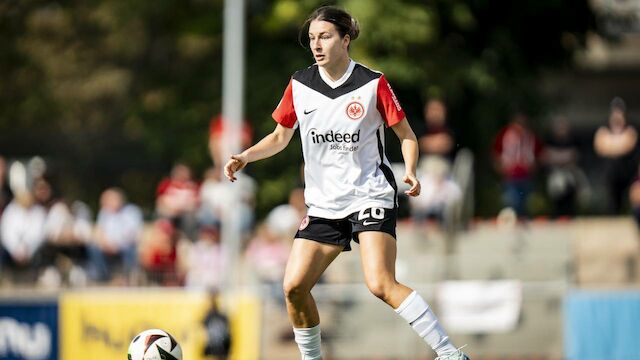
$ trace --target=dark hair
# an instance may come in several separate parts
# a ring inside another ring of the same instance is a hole
[[[301,28],[299,35],[299,43],[304,47],[306,47],[302,40],[308,31],[308,28],[311,22],[315,20],[320,21],[326,21],[331,23],[335,26],[341,37],[349,36],[352,41],[356,39],[359,35],[359,25],[356,19],[344,10],[334,6],[322,6],[311,13]]]
[[[618,110],[624,113],[626,112],[626,104],[624,100],[620,97],[614,97],[610,103],[610,109],[611,111],[616,110]]]

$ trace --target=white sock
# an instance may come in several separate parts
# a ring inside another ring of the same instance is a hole
[[[322,360],[321,347],[321,337],[320,324],[310,328],[293,328],[295,340],[301,353],[301,360]]]
[[[435,315],[431,310],[429,306],[422,297],[414,290],[402,303],[395,311],[410,324],[416,333],[425,340],[438,355],[441,356],[446,353],[456,350],[444,330],[440,325]]]

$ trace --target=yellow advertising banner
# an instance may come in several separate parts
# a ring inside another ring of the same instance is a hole
[[[203,320],[212,303],[210,295],[205,292],[192,292],[179,289],[124,289],[122,290],[101,290],[64,293],[60,300],[60,320],[61,360],[75,360],[82,359],[103,360],[126,359],[128,345],[134,336],[145,329],[157,328],[165,330],[173,335],[182,347],[184,360],[206,360],[202,354],[206,338]],[[232,347],[231,359],[242,360],[259,359],[260,304],[259,299],[244,295],[233,297],[222,302],[234,305],[229,308],[229,317],[231,325]]]

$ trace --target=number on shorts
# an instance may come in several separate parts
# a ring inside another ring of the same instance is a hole
[[[373,208],[361,210],[358,215],[358,220],[363,220],[372,217],[375,219],[379,219],[380,220],[384,219],[385,208],[379,208],[373,207]]]

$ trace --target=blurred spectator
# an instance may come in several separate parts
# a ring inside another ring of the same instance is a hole
[[[253,230],[255,217],[254,213],[255,207],[255,196],[257,189],[256,181],[245,172],[241,171],[235,175],[237,179],[233,184],[225,181],[227,188],[231,187],[232,189],[230,193],[235,193],[238,199],[232,202],[236,206],[232,207],[229,207],[227,202],[225,209],[231,209],[239,214],[241,230],[243,233],[243,239],[248,239],[248,238]]]
[[[62,280],[61,275],[65,275],[71,285],[80,286],[86,284],[86,274],[82,267],[87,259],[87,252],[86,247],[91,239],[93,228],[91,212],[88,206],[82,202],[76,201],[71,205],[63,199],[55,199],[50,185],[44,178],[34,180],[34,194],[39,203],[44,206],[47,212],[45,227],[46,242],[43,247],[43,266],[47,266],[40,279],[46,285],[58,286]]]
[[[139,242],[143,225],[143,219],[141,211],[137,206],[127,203],[124,192],[117,188],[107,188],[100,197],[100,208],[97,218],[94,243],[89,246],[89,256],[91,264],[90,273],[95,280],[102,281],[111,279],[115,273],[120,276],[117,280],[123,281],[136,269],[137,263],[136,249]]]
[[[86,284],[87,278],[84,268],[88,259],[87,247],[91,240],[93,228],[91,212],[88,206],[82,202],[76,201],[71,204],[64,200],[57,200],[48,211],[45,228],[46,240],[44,251],[44,265],[49,266],[48,270],[55,269],[59,274],[64,276],[72,286],[82,286]]]
[[[40,205],[35,202],[31,193],[22,191],[15,194],[15,197],[6,208],[0,220],[0,236],[3,246],[2,263],[3,267],[22,273],[31,271],[35,275],[34,267],[38,265],[38,253],[45,240],[45,232],[46,210]]]
[[[12,193],[9,184],[7,176],[7,168],[6,161],[4,157],[0,156],[0,217],[4,209],[9,203],[12,199]]]
[[[462,198],[462,192],[459,186],[448,176],[449,172],[449,165],[443,158],[435,157],[428,157],[421,160],[417,172],[417,176],[422,186],[422,190],[419,197],[409,197],[412,218],[417,221],[428,219],[434,219],[443,222],[447,208],[453,205]]]
[[[228,254],[224,246],[220,241],[220,230],[218,224],[207,224],[200,225],[198,233],[198,240],[190,246],[186,261],[186,270],[185,285],[189,287],[207,289],[220,289],[223,284],[224,277],[228,275],[227,271],[228,261]]]
[[[29,192],[33,197],[31,183],[31,179],[25,166],[22,161],[12,161],[8,169],[7,176],[7,180],[10,189],[14,195],[19,192]]]
[[[157,187],[156,198],[156,210],[159,217],[170,219],[176,227],[183,231],[191,240],[195,239],[197,229],[196,212],[198,207],[199,199],[198,195],[199,187],[192,177],[192,171],[186,164],[178,163],[172,168],[170,177],[162,180]]]
[[[544,162],[548,169],[547,182],[547,192],[552,202],[554,216],[575,216],[577,211],[577,204],[580,193],[584,194],[588,187],[588,183],[585,174],[578,166],[579,147],[576,139],[571,132],[571,127],[568,120],[562,116],[557,116],[551,124],[551,132],[545,143],[543,156]]]
[[[225,165],[227,159],[222,159],[223,155],[224,145],[223,141],[224,137],[224,124],[221,114],[211,119],[209,130],[209,149],[212,160],[215,166],[220,167]],[[252,145],[253,130],[250,124],[246,121],[244,121],[240,130],[241,132],[240,146],[242,147],[241,151]]]
[[[632,179],[637,165],[636,152],[638,137],[636,129],[631,125],[627,123],[626,116],[626,106],[624,102],[621,98],[616,97],[612,101],[610,107],[610,114],[607,126],[602,126],[596,131],[594,139],[594,148],[596,153],[605,160],[605,172],[607,186],[610,199],[610,209],[613,214],[620,214],[623,208],[624,194]]]
[[[421,155],[431,155],[438,156],[451,161],[454,154],[455,146],[455,142],[453,133],[447,124],[447,111],[446,106],[442,100],[438,99],[431,99],[424,105],[424,128],[419,135],[419,144]]]
[[[173,224],[167,219],[157,219],[151,226],[144,237],[139,249],[139,257],[144,271],[149,282],[154,285],[176,286],[180,284],[177,274],[176,268],[177,260],[177,245],[180,233],[175,228]]]
[[[273,298],[284,301],[282,286],[284,273],[290,250],[289,239],[286,239],[270,230],[266,224],[262,224],[256,229],[256,234],[250,241],[245,253],[245,260],[248,265],[261,283],[269,285]]]
[[[453,133],[447,124],[447,109],[445,103],[440,99],[430,99],[424,106],[423,111],[424,123],[422,128],[418,126],[418,139],[421,157],[417,175],[422,184],[423,189],[420,197],[408,197],[401,195],[400,202],[403,197],[408,199],[411,216],[414,220],[435,219],[440,221],[444,219],[445,208],[458,200],[461,196],[460,188],[450,177],[450,168],[455,150],[455,141]]]
[[[49,182],[43,178],[36,178],[32,180],[33,185],[32,186],[33,190],[32,191],[35,202],[40,205],[47,209],[48,209],[54,204],[53,190]]]
[[[300,188],[295,188],[290,193],[288,203],[277,206],[269,212],[265,221],[270,231],[276,235],[288,239],[292,239],[296,232],[301,221],[306,214],[307,210],[304,197],[304,189]]]
[[[210,300],[210,306],[209,310],[205,316],[203,323],[206,333],[206,341],[203,355],[208,359],[212,356],[218,360],[227,360],[231,347],[231,334],[229,320],[219,309],[217,304],[218,300],[217,292],[213,291],[211,295]]]
[[[532,191],[534,174],[536,170],[536,162],[542,151],[542,143],[527,124],[527,116],[521,112],[516,112],[512,117],[511,122],[501,129],[494,140],[493,149],[494,164],[503,181],[503,200],[506,206],[512,207],[518,216],[527,216],[526,206],[529,195]]]
[[[206,170],[203,177],[203,181],[200,187],[199,195],[200,199],[200,206],[198,210],[198,223],[205,223],[218,222],[222,220],[224,210],[228,205],[228,189],[225,182],[222,181],[222,170],[218,167],[213,167]]]
[[[230,210],[240,214],[240,224],[243,237],[247,237],[253,228],[256,184],[254,180],[243,172],[237,173],[237,184],[232,184],[227,181],[222,181],[222,169],[219,167],[214,167],[206,170],[199,194],[201,202],[198,212],[198,223],[205,223],[218,222],[223,220],[226,211]],[[240,199],[233,199],[234,195]],[[235,204],[230,207],[229,204]]]

